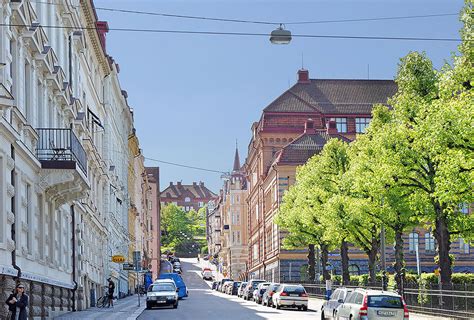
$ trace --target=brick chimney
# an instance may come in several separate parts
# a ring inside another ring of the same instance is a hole
[[[310,118],[306,120],[305,124],[305,128],[304,133],[307,134],[315,134],[316,132],[316,130],[314,124],[314,120]]]
[[[177,186],[181,186],[182,185],[181,181],[178,181],[177,184]]]
[[[200,181],[199,184],[201,187],[204,187],[204,182]]]
[[[106,32],[107,34],[109,30],[108,23],[105,21],[97,21],[96,24],[96,26],[99,37],[103,49],[105,53],[106,51]]]
[[[172,186],[173,186],[173,182],[170,182],[169,185]]]
[[[337,128],[336,122],[334,118],[328,118],[326,124],[326,128],[327,134],[336,134],[338,133]]]
[[[298,83],[305,84],[307,84],[311,82],[309,78],[309,71],[305,69],[301,69],[299,70],[298,71]]]

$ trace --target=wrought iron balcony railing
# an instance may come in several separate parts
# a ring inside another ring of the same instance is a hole
[[[83,147],[79,140],[71,129],[51,128],[40,128],[35,130],[37,130],[39,137],[36,151],[37,153],[37,157],[41,163],[43,168],[54,169],[75,169],[77,165],[86,176],[87,174],[87,156]]]

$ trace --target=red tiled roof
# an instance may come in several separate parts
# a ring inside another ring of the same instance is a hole
[[[205,186],[201,184],[196,183],[191,185],[177,184],[171,184],[161,192],[162,196],[168,198],[174,198],[179,199],[188,196],[195,199],[201,199],[214,198],[218,196],[211,191]]]
[[[397,89],[396,83],[392,80],[377,80],[323,79],[311,79],[310,83],[298,83],[284,93],[264,109],[264,112],[320,112],[326,114],[370,114],[373,105],[378,103],[387,104],[387,98],[392,96],[396,93]]]

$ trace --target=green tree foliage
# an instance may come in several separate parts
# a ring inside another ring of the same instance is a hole
[[[193,225],[186,212],[174,204],[168,204],[162,208],[161,215],[162,246],[172,250],[174,250],[178,247],[184,243],[188,242],[192,239],[193,235]]]

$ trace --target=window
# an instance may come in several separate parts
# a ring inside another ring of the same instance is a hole
[[[240,231],[236,231],[237,240],[237,244],[239,244],[240,246],[241,242],[240,235]]]
[[[418,233],[414,232],[411,232],[409,235],[409,252],[414,254],[417,249],[418,245],[418,241],[419,237]]]
[[[231,204],[234,204],[235,202],[235,197],[233,194],[231,197]]]
[[[469,205],[467,203],[463,203],[459,205],[459,209],[462,214],[466,214],[466,216],[469,212]]]
[[[236,238],[235,231],[233,231],[232,234],[232,244],[235,244]]]
[[[349,266],[349,274],[352,275],[358,275],[356,276],[360,275],[360,269],[357,264],[352,264],[350,265]]]
[[[259,208],[257,203],[255,206],[256,221],[257,220],[258,222],[259,218]]]
[[[346,133],[347,131],[347,118],[335,118],[336,122],[337,131],[341,133]]]
[[[188,197],[185,197],[185,202],[189,202],[192,200]]]
[[[233,213],[232,214],[232,224],[235,225],[240,225],[240,213],[236,212],[235,212]]]
[[[428,252],[433,253],[435,250],[435,240],[431,233],[425,233],[425,251]]]
[[[369,125],[371,119],[369,118],[356,118],[355,122],[356,126],[356,132],[359,133],[364,133],[366,129]]]
[[[460,253],[463,254],[469,254],[470,252],[470,243],[465,241],[463,238],[459,238],[459,243]]]
[[[198,204],[200,208],[204,207],[204,202],[200,201]]]

